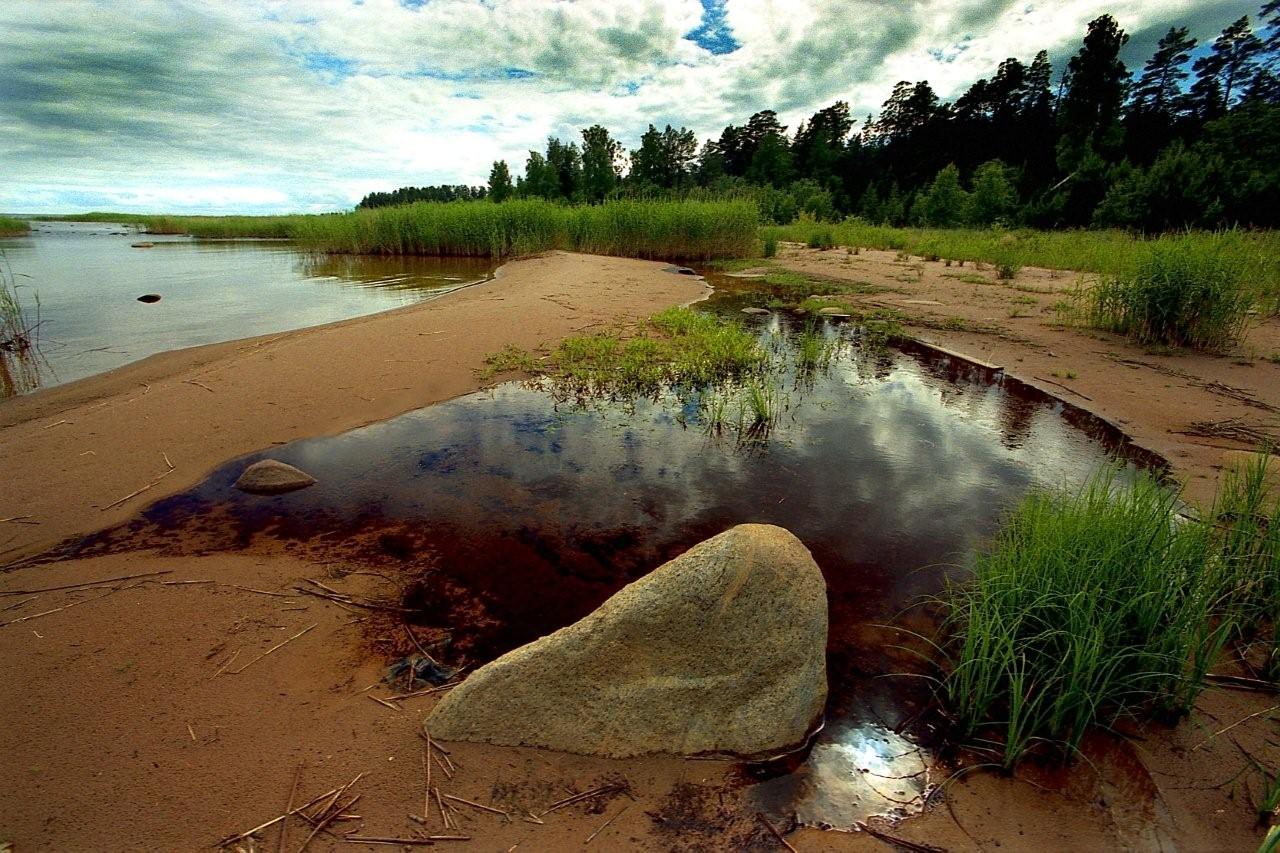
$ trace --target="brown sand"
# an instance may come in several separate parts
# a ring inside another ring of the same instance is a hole
[[[366,774],[351,791],[363,795],[336,833],[411,837],[423,808],[421,720],[436,698],[407,698],[396,711],[368,698],[392,693],[378,682],[384,661],[368,653],[397,623],[299,593],[293,587],[306,577],[360,596],[384,596],[385,582],[266,543],[240,553],[176,557],[136,552],[21,568],[0,578],[0,592],[51,587],[148,572],[170,572],[89,589],[0,595],[0,629],[0,767],[0,838],[23,850],[193,850],[270,820],[284,810],[297,766],[305,764],[295,803]],[[510,265],[499,280],[417,307],[298,333],[163,355],[103,377],[0,405],[0,452],[6,472],[0,516],[29,515],[40,524],[0,523],[0,540],[10,555],[30,554],[60,538],[122,520],[150,501],[195,482],[219,462],[277,441],[343,430],[473,389],[482,357],[509,342],[530,347],[623,315],[633,317],[700,295],[703,286],[635,261],[557,255]],[[1245,794],[1260,790],[1245,755],[1276,767],[1271,696],[1214,690],[1201,697],[1198,714],[1175,730],[1153,726],[1130,745],[1102,741],[1089,747],[1097,774],[1084,761],[1068,772],[1022,769],[1015,780],[977,771],[960,781],[924,816],[883,831],[945,849],[1251,849],[1260,837]],[[432,766],[441,792],[512,811],[511,821],[461,805],[460,830],[484,850],[559,850],[589,846],[600,849],[781,849],[740,800],[729,764],[664,758],[612,762],[532,750],[449,744],[456,776]],[[1030,376],[1066,368],[1080,373],[1069,384],[1187,471],[1210,477],[1217,460],[1167,432],[1167,426],[1236,410],[1194,382],[1213,374],[1268,401],[1277,393],[1272,365],[1238,368],[1198,356],[1151,357],[1113,340],[1044,328],[1037,319],[1000,336],[948,332],[937,337]],[[870,297],[885,304],[931,298],[929,313],[1013,323],[984,298],[1005,288],[965,286],[929,273],[923,286],[904,285],[893,257],[868,259],[883,269],[852,269],[833,253],[785,252],[785,263],[890,284],[898,291]],[[883,850],[886,844],[869,836],[801,830],[787,838],[799,850]],[[621,780],[631,788],[548,814],[541,825],[515,815],[518,808],[538,811],[571,794]],[[1197,380],[1180,380],[1090,353],[1097,348],[1176,367]],[[166,453],[176,469],[149,491],[113,510],[98,509],[164,474]],[[344,843],[322,831],[308,849],[395,849]],[[298,850],[311,828],[294,818],[285,849]],[[241,849],[276,850],[278,825]],[[1183,420],[1161,421],[1146,409],[1161,402]],[[1198,388],[1205,394],[1185,413],[1179,404]],[[428,831],[446,833],[434,809]],[[1059,276],[1025,271],[1026,282]]]

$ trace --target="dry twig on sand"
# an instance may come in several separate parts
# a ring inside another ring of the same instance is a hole
[[[774,838],[787,850],[796,853],[795,849],[785,838],[772,824],[763,813],[757,812],[757,818]]]
[[[5,622],[0,622],[0,627],[4,627],[10,625],[24,622],[65,610],[86,603],[99,600],[121,590],[121,588],[113,587],[103,594],[95,597],[74,602],[58,607],[38,613],[16,618]],[[123,589],[134,589],[138,585],[134,585]]]
[[[629,804],[625,806],[602,824],[585,839],[584,843],[584,847],[590,844],[592,840],[596,837],[619,817],[629,809]]]
[[[253,664],[271,654],[280,648],[305,634],[317,626],[318,622],[313,624],[302,630],[292,636],[269,649],[239,668],[230,672],[230,674],[239,674]]]
[[[107,505],[100,508],[100,511],[105,511],[115,507],[151,489],[176,469],[165,454],[162,454],[168,467],[166,471],[158,477],[146,485],[135,491]]]
[[[160,570],[155,571],[128,575],[64,585],[48,587],[0,591],[0,595],[8,595],[41,593],[74,589],[103,585],[126,580],[169,574],[174,570]]]

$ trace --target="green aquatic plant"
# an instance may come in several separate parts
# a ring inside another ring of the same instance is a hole
[[[42,362],[39,346],[39,298],[35,298],[35,317],[21,299],[14,275],[4,254],[0,251],[0,399],[33,390],[39,385]]]
[[[766,368],[768,357],[754,335],[737,322],[687,308],[677,307],[662,311],[638,328],[565,338],[545,359],[537,360],[532,355],[510,347],[490,357],[489,364],[538,374],[551,383],[557,394],[564,397],[610,396],[615,397],[654,396],[672,385],[694,388],[741,378]]]
[[[1230,626],[1214,619],[1221,593],[1212,569],[1212,541],[1204,525],[1180,523],[1178,495],[1147,474],[1139,475],[1131,486],[1121,485],[1115,469],[1105,469],[1076,494],[1034,491],[1008,518],[989,551],[978,556],[971,580],[951,591],[949,625],[952,638],[942,692],[955,715],[960,736],[994,751],[1007,769],[1038,745],[1050,745],[1069,757],[1092,725],[1107,725],[1123,715],[1149,713],[1180,714],[1189,709],[1209,667],[1225,644]]]

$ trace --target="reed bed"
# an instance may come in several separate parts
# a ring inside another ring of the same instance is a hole
[[[942,695],[954,715],[959,736],[1010,769],[1028,753],[1046,749],[1066,758],[1075,753],[1089,728],[1110,726],[1125,717],[1175,718],[1189,711],[1210,670],[1233,639],[1266,645],[1271,677],[1280,676],[1275,628],[1280,612],[1280,500],[1267,477],[1269,456],[1265,453],[1230,470],[1209,513],[1189,518],[1177,494],[1149,475],[1139,475],[1131,485],[1122,484],[1114,467],[1100,472],[1078,493],[1035,492],[1011,513],[990,550],[978,556],[972,579],[948,593]]]
[[[540,200],[515,200],[499,204],[485,201],[437,203],[428,202],[334,214],[274,216],[149,216],[90,214],[82,217],[144,225],[150,233],[187,234],[201,238],[262,238],[291,239],[307,249],[326,253],[503,257],[519,256],[555,249],[631,257],[697,261],[748,256],[758,252],[758,210],[751,201],[666,201],[620,200],[598,205],[568,206]]]
[[[30,223],[24,220],[6,216],[0,216],[0,236],[15,236],[25,234],[30,231]]]

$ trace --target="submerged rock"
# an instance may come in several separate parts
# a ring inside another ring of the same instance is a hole
[[[851,314],[842,307],[834,306],[829,306],[818,309],[817,314],[821,316],[840,318],[850,318]]]
[[[757,307],[746,307],[740,310],[743,313],[753,315],[766,315],[770,313],[768,309]]]
[[[509,653],[476,671],[435,707],[425,724],[434,738],[530,746],[618,758],[653,753],[758,755],[801,743],[823,710],[827,691],[825,663],[827,608],[825,581],[807,548],[789,531],[773,525],[739,525],[700,544],[623,589],[582,620]]]
[[[234,484],[235,488],[249,493],[269,495],[285,493],[314,485],[317,481],[309,475],[293,466],[276,460],[266,459],[254,463],[246,468]]]
[[[152,304],[161,300],[161,296],[158,294],[145,294],[137,297],[137,301],[148,304]]]
[[[143,241],[141,242],[137,242],[130,244],[131,247],[136,248],[151,248],[155,246],[154,242]]]

